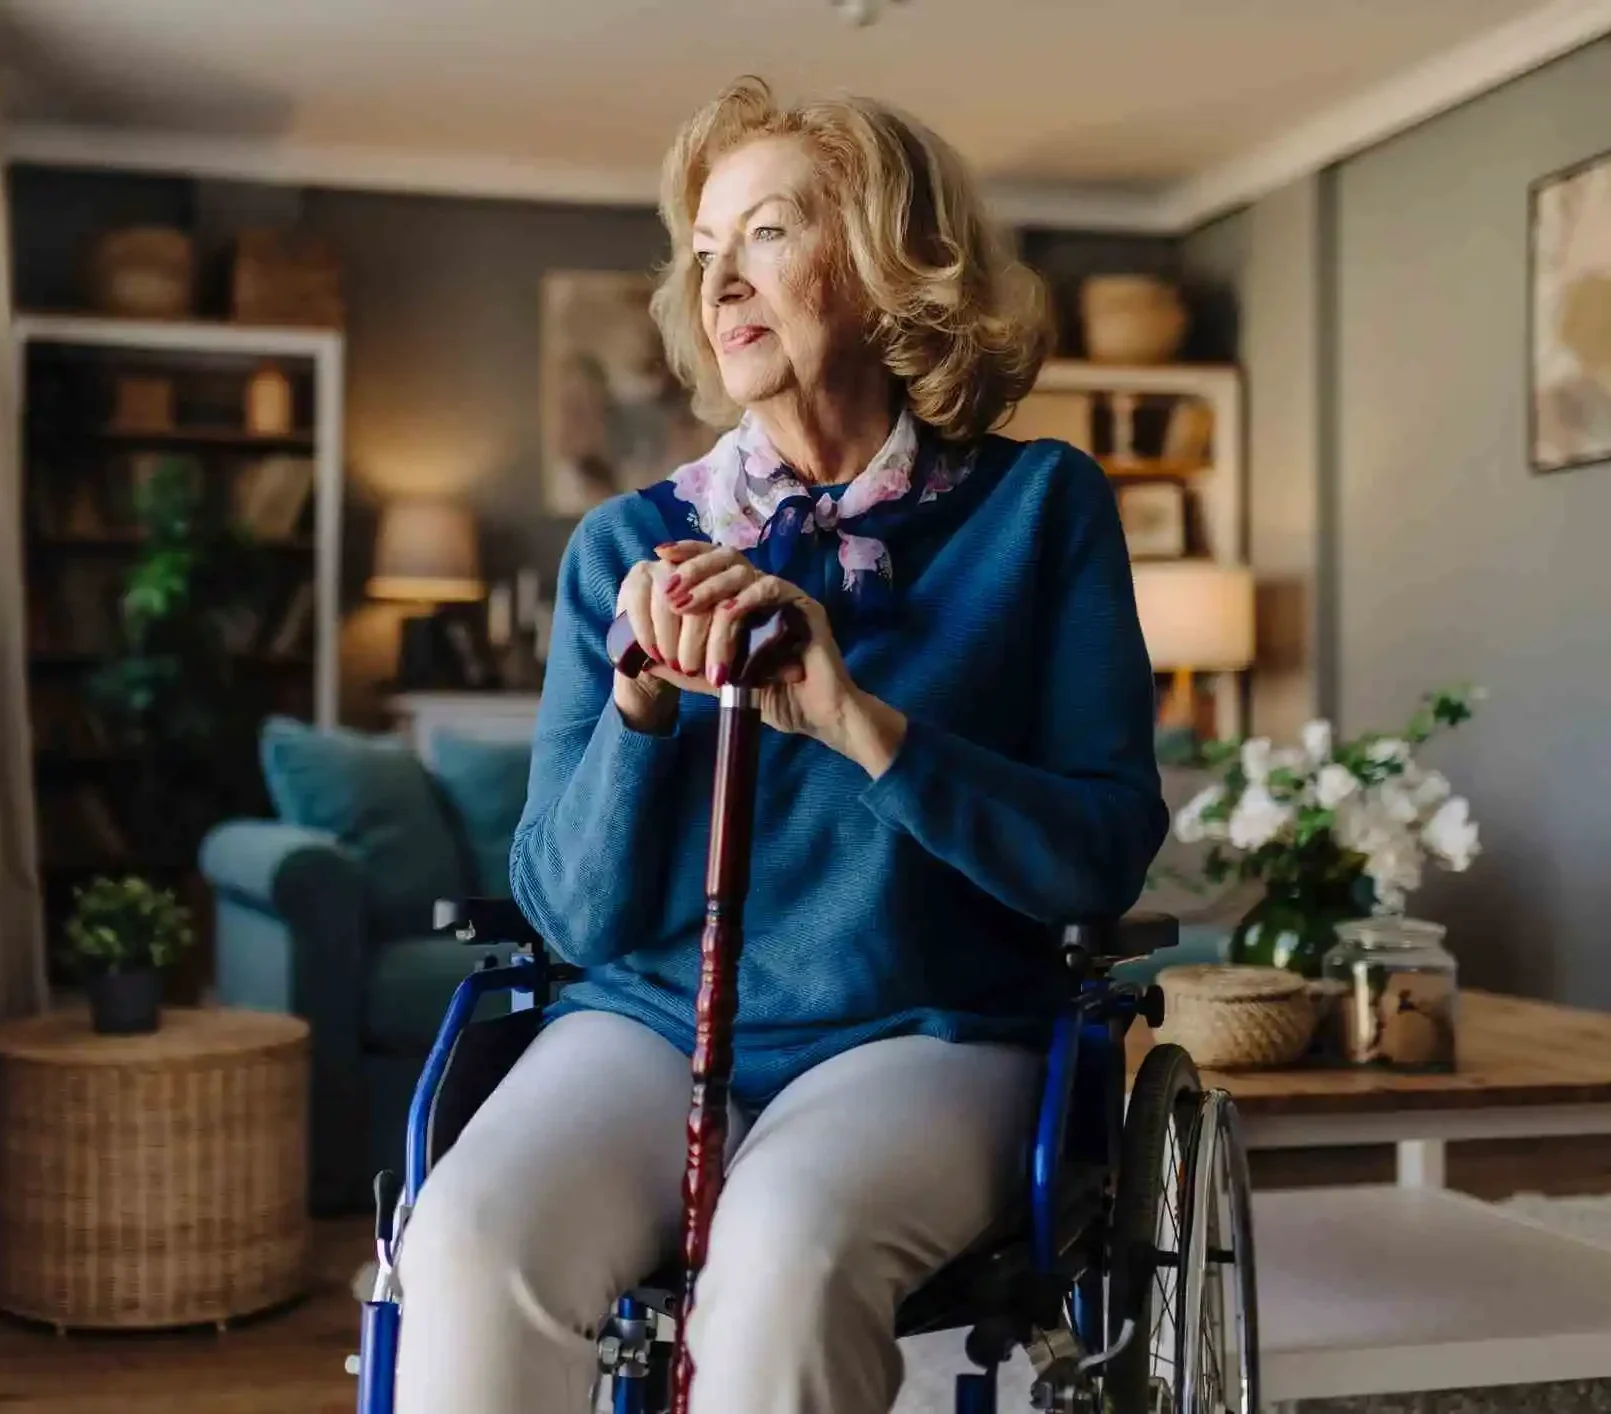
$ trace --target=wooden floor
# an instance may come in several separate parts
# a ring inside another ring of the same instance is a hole
[[[155,1334],[55,1336],[54,1332],[0,1318],[0,1409],[6,1414],[352,1414],[357,1382],[342,1369],[345,1357],[356,1350],[358,1309],[349,1286],[354,1273],[372,1252],[369,1220],[358,1218],[316,1226],[314,1287],[305,1301],[225,1330]],[[1552,1193],[1611,1193],[1611,1136],[1524,1143],[1451,1145],[1448,1166],[1451,1185],[1490,1199],[1524,1191]],[[1254,1156],[1255,1185],[1260,1187],[1391,1180],[1392,1156],[1389,1150],[1272,1152]]]
[[[353,1414],[357,1380],[344,1373],[344,1359],[357,1350],[358,1309],[349,1284],[358,1267],[372,1254],[372,1221],[362,1217],[316,1225],[312,1288],[307,1298],[291,1307],[246,1320],[225,1330],[58,1336],[50,1330],[0,1318],[0,1409],[7,1414]]]

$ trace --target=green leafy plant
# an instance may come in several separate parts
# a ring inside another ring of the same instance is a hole
[[[195,942],[190,914],[171,890],[155,888],[147,879],[132,875],[117,879],[103,876],[73,890],[73,910],[66,927],[66,938],[73,957],[82,967],[94,971],[126,971],[145,967],[166,968]]]
[[[255,729],[263,711],[259,694],[228,648],[230,617],[261,602],[273,578],[268,548],[209,511],[206,478],[193,458],[173,456],[160,459],[135,487],[133,510],[140,534],[139,549],[127,573],[120,601],[120,641],[117,651],[92,669],[85,684],[87,697],[134,768],[124,800],[129,823],[154,858],[190,859],[204,829],[217,819],[262,808],[255,753]]]
[[[229,530],[216,531],[204,523],[202,482],[194,464],[186,458],[166,458],[135,488],[134,511],[141,534],[141,551],[129,571],[121,600],[122,650],[91,673],[90,693],[130,739],[140,742],[204,742],[215,729],[218,715],[233,693],[233,674],[221,631],[225,613],[257,591],[263,566],[252,545]]]

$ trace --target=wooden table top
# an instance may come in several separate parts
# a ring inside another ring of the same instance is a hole
[[[1371,1070],[1303,1068],[1238,1072],[1203,1070],[1203,1081],[1229,1091],[1245,1115],[1335,1114],[1408,1110],[1611,1103],[1611,1014],[1472,990],[1461,990],[1457,1020],[1457,1073],[1442,1075],[1394,1074]],[[1132,1071],[1154,1042],[1148,1028],[1141,1022],[1132,1028],[1127,1052]]]
[[[160,1027],[156,1032],[132,1035],[103,1035],[93,1032],[87,1007],[65,1006],[22,1019],[0,1023],[0,1060],[59,1066],[184,1066],[207,1060],[303,1046],[310,1035],[308,1024],[297,1017],[245,1009],[214,1007],[162,1007]]]

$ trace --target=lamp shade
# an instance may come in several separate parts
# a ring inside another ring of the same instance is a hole
[[[390,504],[383,511],[377,536],[374,573],[366,589],[370,597],[428,602],[474,602],[483,596],[475,522],[466,508],[441,501],[403,501]]]
[[[1205,559],[1137,562],[1132,567],[1139,616],[1152,667],[1158,671],[1236,671],[1250,666],[1254,655],[1254,583],[1250,570]]]

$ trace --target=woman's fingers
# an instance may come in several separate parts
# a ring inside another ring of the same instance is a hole
[[[715,597],[710,592],[710,584],[718,578],[730,580],[732,593],[759,574],[737,551],[723,547],[707,548],[706,551],[674,566],[672,574],[667,583],[667,592],[673,606],[679,613],[705,612],[721,597],[727,597],[727,592]]]
[[[734,597],[760,575],[749,563],[741,562],[722,568],[718,568],[688,591],[672,601],[682,614],[709,614],[724,600]]]
[[[655,554],[660,561],[673,564],[682,564],[711,549],[710,542],[690,540],[663,543],[655,547]]]
[[[737,594],[718,605],[712,615],[710,632],[706,653],[706,676],[718,685],[727,680],[736,651],[740,627],[752,615],[786,602],[798,603],[810,623],[814,635],[820,630],[816,602],[790,582],[771,576],[756,579]]]
[[[681,628],[676,653],[676,665],[684,675],[696,677],[706,673],[707,642],[710,620],[707,615],[685,613],[681,619]]]
[[[675,666],[681,629],[679,615],[671,604],[666,592],[666,585],[671,573],[667,565],[660,563],[651,567],[650,573],[654,583],[650,606],[650,612],[653,628],[651,641],[642,644],[656,662]]]
[[[651,607],[653,586],[648,564],[641,562],[632,566],[624,580],[618,595],[617,612],[626,614],[631,625],[635,641],[648,652],[656,639]]]

